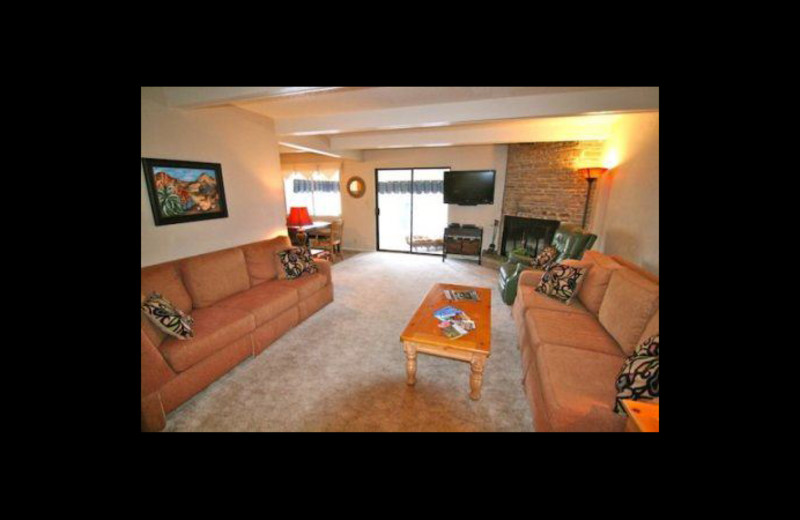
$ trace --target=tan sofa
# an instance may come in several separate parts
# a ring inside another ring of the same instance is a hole
[[[588,250],[581,261],[568,260],[563,263],[592,264],[576,299],[568,306],[533,291],[544,272],[532,270],[522,272],[519,281],[519,288],[512,310],[518,334],[523,372],[523,384],[531,409],[536,431],[624,431],[625,419],[613,412],[616,393],[615,380],[626,356],[631,354],[640,341],[659,331],[659,278],[619,257],[611,257]]]
[[[157,431],[164,428],[167,414],[248,357],[258,355],[279,337],[333,300],[333,287],[330,262],[318,260],[319,272],[292,280],[279,279],[280,267],[276,257],[278,251],[291,247],[288,237],[277,238],[148,267],[141,269],[141,302],[153,291],[160,293],[194,319],[194,338],[187,340],[179,340],[162,332],[143,314],[141,320],[141,422],[143,431]]]

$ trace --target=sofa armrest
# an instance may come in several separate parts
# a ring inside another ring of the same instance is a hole
[[[175,377],[175,373],[167,364],[161,352],[157,349],[143,329],[141,331],[141,395],[145,396],[161,388],[166,382]]]
[[[540,270],[527,269],[521,272],[519,278],[518,283],[522,285],[535,287],[540,281],[544,271]]]
[[[326,276],[328,284],[332,285],[332,267],[331,262],[321,259],[314,259],[314,263],[318,266],[320,272]]]

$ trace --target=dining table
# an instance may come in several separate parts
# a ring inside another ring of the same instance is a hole
[[[331,223],[326,221],[314,221],[310,224],[301,226],[287,226],[292,244],[298,246],[309,246],[309,240],[310,236],[317,236],[329,234]]]

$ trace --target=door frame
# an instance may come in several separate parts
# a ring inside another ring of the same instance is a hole
[[[375,206],[374,210],[376,229],[376,251],[381,252],[385,252],[422,255],[434,257],[437,256],[443,256],[444,252],[444,247],[441,254],[413,252],[413,238],[411,244],[409,244],[409,251],[385,250],[380,248],[379,216],[380,218],[378,196],[379,198],[378,175],[379,171],[401,171],[410,170],[412,187],[411,191],[410,228],[411,237],[413,237],[413,230],[414,208],[413,202],[414,196],[413,190],[414,174],[414,170],[452,170],[451,166],[444,166],[440,167],[401,167],[375,168]]]

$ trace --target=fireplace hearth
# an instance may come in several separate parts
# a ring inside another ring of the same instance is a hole
[[[553,236],[560,224],[560,221],[505,215],[503,222],[503,228],[500,254],[504,256],[508,255],[512,251],[517,248],[522,247],[532,250],[534,255],[538,253],[543,248],[552,243]]]

